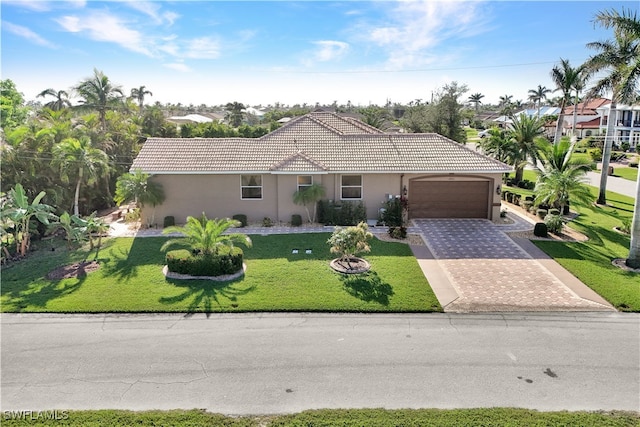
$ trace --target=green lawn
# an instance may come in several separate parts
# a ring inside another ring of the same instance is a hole
[[[55,267],[81,259],[85,254],[81,251],[70,252],[62,248],[52,252],[43,248],[22,261],[2,271],[1,312],[225,312],[248,311],[335,311],[358,312],[425,312],[442,310],[409,247],[401,243],[388,243],[373,239],[371,253],[364,255],[373,268],[368,274],[346,276],[335,272],[327,265],[333,257],[326,242],[330,233],[312,233],[287,235],[253,236],[253,248],[245,250],[246,275],[236,281],[219,283],[203,280],[167,280],[161,271],[165,256],[160,250],[165,237],[109,239],[99,255],[100,269],[81,278],[54,281],[44,278]],[[300,249],[298,254],[292,254],[292,249]],[[306,254],[305,249],[311,249],[313,254]]]
[[[589,241],[581,243],[572,243],[545,241],[534,241],[534,243],[592,289],[620,310],[640,312],[640,275],[622,270],[610,264],[614,258],[627,258],[629,251],[630,237],[616,232],[613,228],[622,224],[622,219],[632,217],[635,202],[632,198],[611,192],[607,192],[607,206],[583,205],[571,206],[581,214],[570,223],[571,227],[589,236]],[[531,191],[506,186],[504,190],[522,194],[531,194]],[[590,187],[594,201],[597,197],[598,188]],[[525,179],[536,179],[528,175],[533,171],[525,171]]]
[[[623,178],[628,180],[635,181],[637,180],[638,172],[638,168],[626,167],[615,167],[614,170],[614,176]]]
[[[345,427],[366,426],[370,427],[407,426],[434,427],[443,426],[469,427],[484,426],[519,427],[589,426],[628,427],[637,426],[640,421],[638,413],[616,411],[610,412],[540,412],[532,410],[508,408],[489,408],[485,409],[456,409],[452,410],[424,409],[414,410],[410,409],[392,410],[375,409],[337,410],[313,410],[284,415],[231,417],[199,410],[147,411],[135,412],[119,410],[71,411],[50,411],[52,417],[58,416],[57,421],[35,420],[7,420],[7,413],[2,425],[11,426],[44,425],[93,427],[126,426],[170,426],[181,427],[185,426],[272,427],[318,427],[341,426]],[[26,416],[36,418],[39,414],[34,412]],[[42,418],[47,415],[43,411]]]

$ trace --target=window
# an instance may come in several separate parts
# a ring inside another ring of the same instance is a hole
[[[341,175],[341,199],[362,199],[362,175]]]
[[[262,199],[262,175],[241,175],[241,199]]]
[[[311,175],[303,175],[297,177],[297,189],[298,191],[302,191],[306,189],[312,185],[313,183],[313,179]]]

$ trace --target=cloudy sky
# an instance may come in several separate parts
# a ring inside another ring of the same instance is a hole
[[[1,78],[12,80],[29,101],[44,89],[67,90],[92,74],[95,67],[126,91],[144,85],[154,94],[146,102],[218,105],[236,101],[251,105],[332,103],[361,105],[429,100],[433,91],[452,81],[467,85],[469,93],[484,93],[484,103],[497,103],[501,95],[512,95],[514,100],[526,100],[528,91],[542,85],[554,89],[548,73],[561,58],[569,59],[573,67],[582,63],[592,52],[585,44],[609,38],[611,31],[595,27],[592,19],[597,11],[626,8],[639,9],[640,1],[398,1],[83,1],[1,0]]]

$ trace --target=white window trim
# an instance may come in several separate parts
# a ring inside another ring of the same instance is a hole
[[[363,200],[363,176],[360,174],[345,174],[340,176],[340,200],[350,201],[353,200]],[[360,188],[360,197],[358,198],[344,198],[343,195],[343,189],[346,188]],[[359,176],[360,178],[360,185],[343,185],[342,180],[344,176]]]
[[[258,200],[263,200],[264,195],[263,182],[263,176],[260,174],[241,174],[240,177],[240,192],[241,200],[253,201]],[[260,185],[258,186],[252,186],[242,185],[242,177],[245,176],[254,176],[252,175],[259,176],[260,178]],[[244,198],[243,195],[243,189],[245,188],[260,188],[260,198]]]

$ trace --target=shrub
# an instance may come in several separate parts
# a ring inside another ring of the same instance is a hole
[[[516,205],[520,205],[521,195],[517,194],[514,194],[512,203]]]
[[[527,211],[533,206],[533,201],[527,200],[525,200],[520,202],[520,206]]]
[[[503,191],[501,194],[501,199],[506,201],[507,199],[508,194],[510,194],[510,192],[508,191]]]
[[[264,217],[262,221],[262,226],[265,227],[272,227],[273,225],[273,221],[268,217]]]
[[[507,214],[507,210],[505,209],[504,209],[500,211],[500,217],[502,218],[506,218]]]
[[[621,226],[618,227],[619,231],[624,232],[622,233],[630,234],[631,232],[631,225],[632,223],[631,218],[624,218],[623,220],[622,218],[622,222]]]
[[[638,168],[638,163],[639,165],[638,161],[633,161],[629,163],[629,167],[636,168]]]
[[[534,202],[533,201],[535,200],[535,196],[533,195],[527,195],[529,196],[525,196],[525,200],[528,201]]]
[[[535,224],[533,232],[535,236],[540,237],[547,237],[548,233],[546,224],[543,222],[539,222]]]
[[[544,219],[548,212],[548,210],[546,209],[537,209],[536,214],[540,219]]]
[[[124,215],[125,222],[136,222],[140,220],[141,218],[140,208],[135,208]]]
[[[361,222],[366,222],[366,208],[363,202],[354,202],[344,201],[337,205],[334,201],[324,200],[318,202],[318,221],[325,225],[340,225],[342,226],[355,225]]]
[[[181,274],[185,274],[195,276],[217,276],[236,273],[242,268],[243,258],[243,250],[237,247],[225,248],[220,250],[218,255],[204,255],[200,253],[194,254],[189,251],[184,249],[171,251],[166,254],[166,261],[169,271]]]
[[[302,225],[302,219],[301,215],[297,214],[293,214],[291,218],[291,225],[297,227]]]
[[[595,161],[597,162],[602,160],[602,156],[603,154],[601,149],[600,148],[596,148],[594,149],[588,150],[588,152],[593,161]]]
[[[544,222],[547,228],[547,231],[556,234],[561,234],[564,224],[562,220],[561,216],[552,214],[550,214],[545,217]]]
[[[236,220],[236,221],[240,222],[240,227],[246,227],[248,223],[247,220],[247,216],[244,214],[235,214],[237,215],[233,215],[232,219]]]
[[[176,225],[175,224],[175,217],[173,216],[165,216],[164,219],[163,224],[163,228]]]
[[[389,227],[388,234],[393,238],[398,239],[402,239],[406,238],[407,234],[407,228],[403,226],[392,226],[394,227]]]
[[[397,227],[402,226],[403,222],[403,202],[399,199],[395,198],[384,203],[384,211],[382,212],[380,220],[386,225],[390,227]]]
[[[560,210],[555,208],[548,210],[548,215],[560,215]]]

